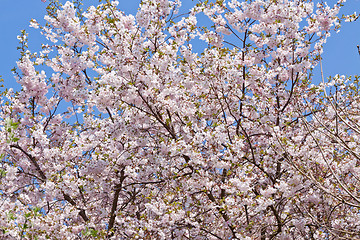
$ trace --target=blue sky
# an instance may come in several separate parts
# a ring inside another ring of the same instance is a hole
[[[4,78],[6,87],[16,87],[17,85],[10,70],[16,65],[16,62],[19,58],[19,51],[16,49],[18,45],[17,35],[19,35],[21,29],[26,29],[29,33],[29,44],[30,50],[38,50],[44,39],[37,30],[29,28],[29,22],[32,17],[43,24],[43,18],[46,13],[45,7],[48,5],[40,0],[1,0],[0,17],[0,31],[1,35],[0,40],[0,75]],[[358,22],[352,23],[345,23],[338,34],[333,33],[325,46],[323,66],[325,76],[338,74],[351,75],[360,74],[360,57],[355,46],[360,45],[360,18]],[[127,13],[135,13],[140,0],[119,0],[121,9]],[[360,12],[360,0],[349,0],[343,9],[342,13]],[[320,82],[319,75],[319,67],[315,72],[315,77],[314,82]],[[84,0],[84,2],[97,4],[99,0]],[[189,5],[193,2],[190,0],[183,0],[184,5]],[[329,0],[329,5],[336,0]]]

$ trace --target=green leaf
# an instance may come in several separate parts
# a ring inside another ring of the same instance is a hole
[[[0,177],[5,177],[7,172],[3,169],[0,169]]]

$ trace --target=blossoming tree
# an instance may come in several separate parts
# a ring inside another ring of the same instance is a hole
[[[318,64],[323,45],[332,30],[340,28],[338,14],[343,0],[331,7],[324,3],[315,4],[306,0],[241,0],[199,2],[185,15],[179,15],[180,0],[143,0],[136,16],[126,15],[117,7],[118,2],[102,1],[82,12],[79,1],[61,3],[50,1],[44,27],[32,20],[30,25],[41,30],[48,40],[39,53],[33,53],[27,49],[26,32],[20,36],[21,58],[17,64],[16,77],[22,88],[18,93],[8,89],[2,94],[0,150],[2,154],[0,186],[0,236],[5,239],[320,239],[360,238],[359,159],[358,141],[360,130],[358,107],[357,80],[351,83],[337,75],[333,82],[312,86],[312,69]],[[204,13],[210,20],[207,28],[196,20]],[[332,85],[332,91],[325,90]]]

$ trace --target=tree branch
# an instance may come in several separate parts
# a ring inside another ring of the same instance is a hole
[[[112,205],[108,227],[108,232],[112,230],[114,226],[116,216],[116,212],[118,203],[119,196],[122,186],[123,182],[126,177],[125,175],[124,168],[120,171],[120,183],[116,184],[115,187],[115,191]],[[112,236],[112,234],[109,234],[109,236]]]
[[[37,171],[40,175],[41,176],[41,180],[45,182],[46,180],[46,176],[42,170],[41,169],[35,158],[30,154],[28,153],[24,150],[18,145],[13,145],[15,144],[9,146],[12,148],[15,148],[19,150],[28,157],[31,162],[35,167]]]

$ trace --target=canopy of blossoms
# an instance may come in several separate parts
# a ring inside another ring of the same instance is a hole
[[[0,172],[0,239],[297,239],[360,239],[360,170],[359,165],[360,113],[358,79],[339,76],[314,86],[311,72],[321,59],[322,48],[331,31],[339,29],[341,20],[338,16],[343,0],[331,6],[306,0],[258,0],[206,1],[197,3],[187,14],[179,14],[180,0],[143,0],[136,15],[126,15],[117,7],[118,1],[102,1],[82,12],[79,1],[62,3],[50,0],[45,26],[32,19],[31,26],[39,29],[46,38],[41,51],[34,53],[27,48],[27,32],[20,36],[21,59],[17,63],[16,78],[21,87],[19,93],[9,89],[2,93],[0,120],[0,152],[2,158]],[[355,14],[346,19],[355,20]]]

